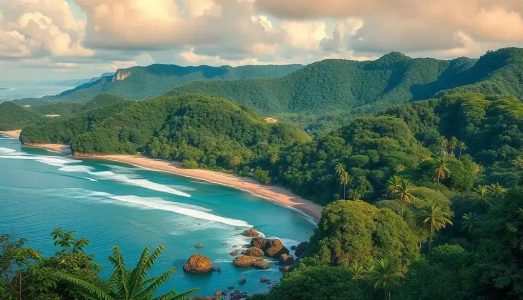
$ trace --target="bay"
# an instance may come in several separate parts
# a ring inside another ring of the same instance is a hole
[[[166,247],[153,271],[157,273],[173,265],[178,270],[163,288],[181,291],[194,287],[200,288],[198,295],[212,295],[214,291],[232,286],[249,293],[261,293],[267,291],[269,285],[260,282],[261,276],[277,281],[282,275],[276,262],[272,262],[270,270],[241,269],[233,266],[230,252],[249,243],[249,239],[240,235],[244,229],[253,226],[260,230],[268,237],[279,237],[288,248],[310,238],[315,228],[313,222],[297,212],[251,195],[243,191],[164,173],[147,170],[123,164],[75,160],[69,157],[40,150],[22,147],[17,139],[0,138],[0,232],[27,238],[29,244],[50,255],[56,251],[49,233],[56,227],[74,231],[77,237],[84,237],[90,240],[87,252],[95,255],[95,260],[102,265],[104,278],[110,274],[111,267],[107,260],[113,246],[120,247],[129,265],[134,265],[145,246],[153,248],[162,243]],[[185,274],[182,267],[189,256],[196,253],[208,255],[222,271],[204,275]],[[240,278],[245,278],[248,282],[240,287],[237,283]],[[199,242],[205,246],[199,250],[193,246]]]

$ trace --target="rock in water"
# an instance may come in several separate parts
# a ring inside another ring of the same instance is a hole
[[[295,264],[295,260],[293,256],[288,254],[284,254],[286,253],[282,254],[281,253],[279,260],[280,265],[285,266],[290,266]]]
[[[197,243],[196,245],[195,243],[195,248],[203,248],[204,247],[203,244],[199,243]]]
[[[253,265],[255,261],[259,259],[258,257],[246,256],[247,255],[242,255],[237,257],[233,260],[233,264],[238,267],[249,267]]]
[[[185,272],[198,273],[207,273],[213,271],[213,265],[211,259],[208,257],[203,255],[195,254],[196,255],[191,255],[187,262],[185,263],[183,268]]]
[[[295,254],[297,257],[301,257],[304,253],[309,244],[308,242],[302,242],[296,246]]]
[[[256,237],[260,236],[260,232],[259,232],[253,228],[249,228],[251,229],[247,229],[243,231],[242,235],[246,236],[247,237]]]
[[[269,269],[270,267],[269,263],[268,263],[262,259],[257,259],[253,264],[254,267],[258,269]]]
[[[228,254],[232,255],[230,256],[237,256],[238,255],[240,250],[238,249],[234,250]]]
[[[278,257],[282,254],[286,253],[288,254],[289,252],[287,248],[282,244],[281,240],[277,239],[269,239],[257,237],[252,239],[250,244],[252,247],[256,247],[262,249],[264,252],[265,256],[272,257]]]
[[[242,254],[249,256],[264,256],[264,251],[261,249],[257,247],[252,247],[242,252]]]

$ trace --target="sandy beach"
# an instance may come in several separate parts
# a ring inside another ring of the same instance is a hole
[[[21,131],[21,129],[17,130],[3,131],[0,131],[0,135],[5,136],[3,137],[14,138],[19,138]]]
[[[177,163],[138,156],[128,155],[104,155],[82,154],[80,155],[75,155],[75,158],[86,159],[105,160],[125,163],[154,170],[160,171],[230,187],[248,192],[254,195],[271,201],[277,204],[298,210],[310,217],[316,221],[320,219],[323,207],[311,201],[296,195],[284,188],[280,187],[263,185],[250,178],[236,176],[215,171],[200,169],[189,169],[183,168]]]
[[[51,152],[62,153],[70,153],[70,149],[69,146],[61,144],[49,144],[31,143],[24,143],[23,146],[25,147],[29,147],[43,149]]]

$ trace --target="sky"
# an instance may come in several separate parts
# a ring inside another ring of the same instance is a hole
[[[158,63],[185,65],[227,65],[308,63],[326,58],[373,59],[392,51],[398,51],[414,57],[452,58],[462,56],[476,57],[487,51],[509,46],[523,47],[523,0],[323,0],[319,1],[297,0],[0,0],[0,84],[16,81],[30,82],[88,78],[121,68]]]

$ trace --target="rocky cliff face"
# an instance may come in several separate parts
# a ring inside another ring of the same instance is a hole
[[[113,78],[113,82],[115,81],[119,81],[124,80],[130,76],[131,74],[131,72],[127,71],[118,70],[115,74]]]

